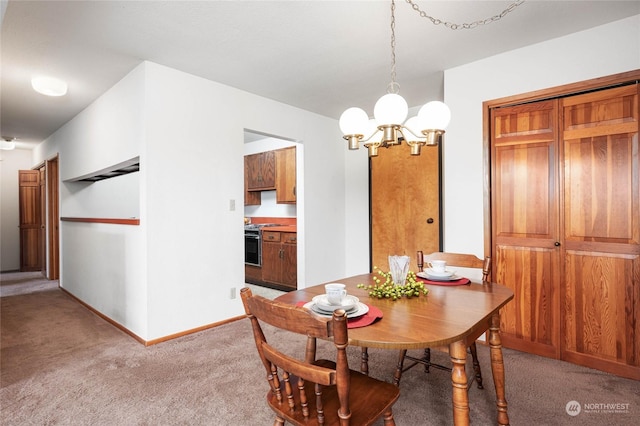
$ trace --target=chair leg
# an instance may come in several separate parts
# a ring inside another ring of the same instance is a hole
[[[395,426],[396,424],[391,410],[388,410],[390,411],[384,413],[383,417],[384,421],[384,426]]]
[[[285,420],[283,418],[277,417],[276,418],[274,424],[274,426],[284,426],[285,424]]]
[[[431,364],[430,361],[430,348],[425,348],[424,351],[424,358],[425,364],[424,362],[425,368],[425,373],[429,373],[429,368]]]
[[[394,380],[393,382],[395,386],[399,387],[403,371],[403,366],[405,357],[407,350],[403,349],[404,350],[400,350],[396,369],[394,376]]]
[[[361,373],[362,373],[368,376],[369,375],[368,366],[368,348],[366,347],[362,347],[361,352]]]
[[[478,389],[483,389],[481,370],[479,362],[477,356],[477,351],[476,344],[474,341],[469,347],[472,357],[472,361],[475,374],[475,377],[477,384]]]

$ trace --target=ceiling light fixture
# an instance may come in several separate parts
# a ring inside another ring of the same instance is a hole
[[[17,141],[17,138],[13,137],[3,137],[3,139],[0,143],[0,150],[11,150],[15,149],[16,145],[15,141]]]
[[[442,102],[436,101],[429,102],[420,108],[418,115],[407,120],[408,105],[404,98],[399,95],[399,85],[396,81],[395,32],[395,0],[391,0],[391,81],[387,87],[387,94],[381,97],[376,103],[374,109],[374,119],[370,119],[365,111],[357,107],[350,107],[341,114],[339,125],[350,150],[357,150],[361,141],[368,150],[369,157],[377,156],[380,147],[388,148],[395,145],[400,145],[403,139],[409,146],[411,155],[420,155],[422,146],[435,146],[441,143],[443,134],[451,119],[451,112],[447,105]],[[406,0],[419,15],[428,19],[435,25],[443,24],[450,29],[472,29],[499,20],[525,1],[519,0],[512,4],[500,14],[487,19],[476,21],[470,24],[455,24],[434,18],[421,11],[417,5],[411,0]]]
[[[64,96],[67,92],[67,83],[59,79],[54,78],[50,77],[38,76],[40,77],[32,77],[31,82],[32,86],[35,91],[44,95],[49,96],[55,97]]]

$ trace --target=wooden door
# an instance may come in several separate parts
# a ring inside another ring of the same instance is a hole
[[[492,236],[493,280],[513,289],[515,298],[503,308],[501,318],[501,332],[505,346],[557,358],[559,354],[559,291],[561,275],[559,228],[558,221],[558,183],[557,170],[558,152],[557,129],[557,101],[547,101],[531,104],[491,110],[492,136],[491,148],[492,190]]]
[[[19,170],[19,215],[20,219],[19,223],[20,231],[20,271],[40,271],[43,267],[43,260],[41,252],[42,248],[42,225],[40,183],[40,170]]]
[[[58,164],[58,157],[47,161],[46,166],[47,207],[48,211],[47,218],[48,254],[48,279],[53,280],[59,279],[59,201],[58,203],[59,194],[58,177],[59,179]]]
[[[388,271],[388,255],[408,255],[411,259],[410,270],[417,271],[416,254],[418,250],[428,253],[441,250],[440,167],[440,147],[423,147],[420,156],[411,156],[408,148],[405,144],[387,149],[380,149],[379,156],[370,158],[371,259],[372,265]]]
[[[40,251],[39,256],[43,276],[46,276],[46,251],[47,253],[46,246],[45,221],[46,215],[46,183],[45,166],[43,165],[39,170],[39,178],[40,220],[39,250]]]
[[[562,359],[585,365],[608,365],[608,370],[640,379],[640,166],[638,135],[638,84],[566,98],[562,100],[562,121],[564,152],[564,266]]]

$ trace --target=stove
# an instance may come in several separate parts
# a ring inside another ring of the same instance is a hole
[[[279,224],[271,223],[259,223],[257,224],[248,224],[244,225],[245,232],[246,231],[253,231],[258,230],[258,231],[265,227],[281,226]]]
[[[262,229],[266,227],[280,226],[279,224],[267,223],[260,223],[258,224],[248,224],[244,225],[245,247],[245,264],[256,266],[261,266],[262,262]]]

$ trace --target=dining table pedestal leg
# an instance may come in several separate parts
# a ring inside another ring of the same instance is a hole
[[[462,341],[457,341],[449,344],[449,351],[452,363],[452,367],[453,411],[453,415],[454,425],[459,426],[469,426],[469,402],[467,377],[465,369],[466,361],[466,344]]]
[[[505,376],[502,349],[501,340],[499,331],[500,321],[499,313],[495,313],[491,318],[491,324],[489,330],[489,339],[491,359],[491,366],[495,387],[498,416],[497,420],[499,425],[509,425],[509,419],[507,409],[507,403],[505,395]]]

